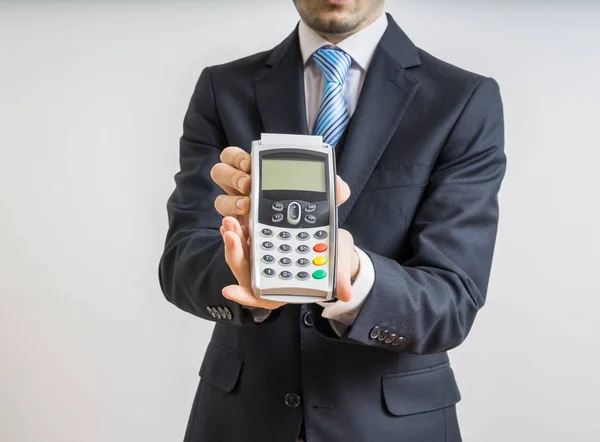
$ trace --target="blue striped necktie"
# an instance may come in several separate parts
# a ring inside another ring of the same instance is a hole
[[[314,61],[321,71],[325,80],[323,95],[318,115],[314,125],[313,135],[323,135],[323,141],[335,147],[339,141],[348,125],[350,120],[345,100],[343,94],[343,86],[352,61],[351,57],[342,50],[331,48],[319,48],[312,55]]]

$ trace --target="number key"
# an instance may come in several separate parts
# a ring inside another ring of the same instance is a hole
[[[291,234],[289,232],[285,231],[281,231],[278,236],[280,239],[287,240],[291,238]]]
[[[290,245],[286,244],[283,244],[279,246],[278,250],[283,253],[287,253],[291,251],[292,249]]]
[[[274,269],[270,268],[265,268],[262,273],[263,273],[264,276],[269,277],[274,277],[276,273]]]
[[[263,262],[270,264],[274,262],[275,260],[274,256],[270,255],[267,254],[262,257]]]
[[[310,263],[311,262],[307,259],[305,258],[301,258],[297,260],[296,264],[301,267],[305,267],[309,265]]]
[[[310,251],[310,247],[306,245],[299,245],[296,250],[300,253],[308,253]]]
[[[309,239],[310,235],[306,232],[301,232],[297,234],[296,238],[299,240],[305,240]]]

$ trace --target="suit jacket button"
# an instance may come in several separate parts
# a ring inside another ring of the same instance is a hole
[[[379,326],[375,326],[371,331],[370,334],[370,338],[375,339],[377,339],[381,332],[381,330]]]
[[[401,336],[398,336],[394,341],[392,344],[394,346],[400,345],[404,345],[406,340],[405,337]]]
[[[313,325],[314,325],[312,316],[310,312],[305,312],[303,316],[303,322],[305,326],[309,327],[313,327]]]
[[[216,319],[216,316],[212,308],[213,307],[207,306],[206,308],[208,312],[211,316],[212,317]]]
[[[222,307],[218,307],[217,310],[221,316],[222,319],[226,319],[226,315],[224,309]]]
[[[285,395],[285,402],[288,407],[293,408],[297,408],[300,404],[300,398],[298,394],[294,393],[289,393]]]
[[[390,333],[387,329],[380,333],[377,339],[382,342],[386,340],[389,337]]]
[[[217,309],[213,307],[213,311],[217,319],[222,319],[221,315]]]
[[[232,320],[233,316],[229,308],[228,307],[224,307],[223,309],[225,314],[225,316],[228,320]]]
[[[397,336],[397,335],[393,333],[391,334],[390,334],[388,338],[386,338],[384,342],[387,344],[393,343],[396,340]]]

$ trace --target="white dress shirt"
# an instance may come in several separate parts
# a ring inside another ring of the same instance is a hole
[[[319,111],[325,82],[321,71],[311,57],[316,50],[322,47],[336,47],[347,53],[352,59],[352,63],[346,77],[343,92],[350,118],[355,111],[369,65],[375,50],[388,25],[387,16],[383,13],[373,23],[335,45],[328,41],[301,21],[298,28],[299,42],[302,57],[304,64],[304,81],[308,129],[311,134]],[[373,265],[367,254],[355,246],[360,262],[360,270],[352,288],[352,296],[349,302],[320,303],[324,308],[322,316],[329,319],[331,326],[338,335],[342,334],[347,327],[353,324],[373,285],[375,277]],[[253,310],[253,314],[256,321],[260,322],[268,317],[268,311]]]
[[[308,128],[311,133],[319,111],[325,82],[321,71],[311,57],[316,50],[322,47],[336,47],[347,53],[352,59],[352,63],[346,77],[343,92],[350,118],[355,111],[367,71],[375,50],[388,25],[387,16],[383,13],[373,23],[335,45],[332,44],[300,20],[298,31],[300,48],[304,65],[304,81]],[[352,290],[352,297],[349,302],[321,303],[324,308],[322,316],[329,319],[331,325],[335,332],[341,335],[345,329],[354,322],[374,283],[375,278],[373,265],[367,254],[355,246],[360,262],[360,271],[354,282]]]

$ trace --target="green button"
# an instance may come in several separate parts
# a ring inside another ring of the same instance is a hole
[[[325,270],[317,270],[311,275],[316,279],[321,279],[325,278],[327,274]]]

